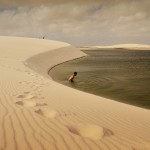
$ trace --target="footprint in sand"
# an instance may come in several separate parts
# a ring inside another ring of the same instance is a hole
[[[23,93],[25,94],[29,94],[31,92],[27,91],[25,92]]]
[[[37,106],[45,106],[49,104],[46,103],[37,103]]]
[[[16,102],[16,104],[27,107],[33,107],[37,106],[37,105],[36,101],[30,100],[25,100],[27,101],[24,100],[22,101],[20,101]]]
[[[18,95],[17,98],[30,99],[36,99],[38,97],[34,95],[32,95],[28,93],[27,95]]]
[[[24,72],[29,75],[32,76],[36,77],[37,75],[38,77],[38,74],[31,72],[27,70],[24,71]]]
[[[82,137],[88,138],[94,140],[99,140],[103,138],[104,136],[108,136],[113,135],[113,132],[108,129],[95,125],[91,124],[80,124],[82,123],[79,124],[70,126],[66,126],[68,130],[72,133]]]
[[[57,111],[53,109],[43,108],[39,108],[39,109],[35,111],[37,113],[43,116],[48,118],[52,118],[52,119],[57,117],[58,116],[58,112]]]
[[[104,137],[111,136],[115,134],[110,130],[110,129],[103,127],[104,135]]]
[[[16,104],[28,107],[42,106],[46,106],[48,104],[44,103],[37,103],[36,101],[32,100],[24,100],[22,101],[17,101]]]
[[[30,82],[28,81],[20,81],[19,84],[30,84]]]

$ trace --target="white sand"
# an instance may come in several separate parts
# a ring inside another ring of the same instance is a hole
[[[96,96],[76,90],[70,88],[54,82],[47,74],[48,70],[59,63],[80,57],[85,56],[85,54],[77,49],[66,43],[61,42],[36,39],[7,37],[0,37],[0,150],[7,150],[150,150],[150,110],[140,108],[124,104]]]
[[[84,46],[80,48],[84,50],[101,49],[120,49],[135,50],[150,50],[150,45],[135,44],[118,44],[118,45],[104,46]]]

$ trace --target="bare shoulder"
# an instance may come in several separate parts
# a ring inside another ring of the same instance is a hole
[[[68,79],[69,81],[73,79],[73,75],[71,75]]]

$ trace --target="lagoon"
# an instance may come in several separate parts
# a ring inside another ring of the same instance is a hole
[[[66,62],[55,67],[50,71],[50,75],[55,81],[70,87],[83,91],[103,97],[118,101],[129,104],[145,108],[150,109],[150,51],[142,50],[124,50],[115,49],[113,50],[96,50],[84,51],[88,56],[81,58],[67,62]],[[74,83],[68,82],[68,77],[75,71],[79,72]]]

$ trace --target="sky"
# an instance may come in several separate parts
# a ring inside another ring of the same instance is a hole
[[[80,45],[84,46],[93,45],[102,45],[125,44],[150,44],[150,0],[0,0],[0,36],[12,36],[27,37],[40,38],[45,37],[46,39],[62,41],[75,45]]]

